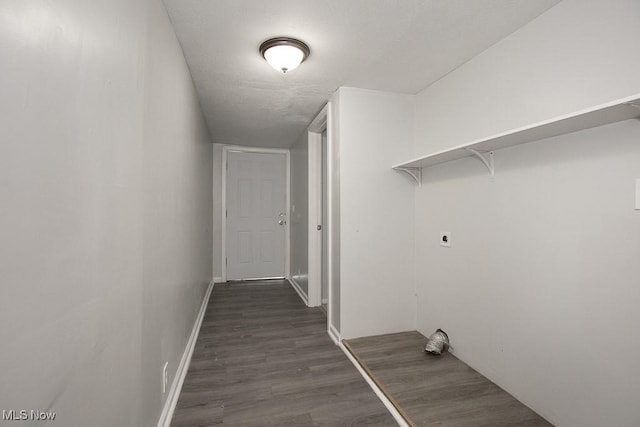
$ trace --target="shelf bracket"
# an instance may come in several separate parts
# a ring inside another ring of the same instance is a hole
[[[470,148],[464,148],[474,156],[480,160],[487,168],[493,177],[495,172],[494,167],[494,156],[493,152],[486,153],[486,155],[474,149]]]
[[[404,172],[411,176],[416,182],[420,188],[422,184],[422,168],[408,167],[396,167],[395,170]]]

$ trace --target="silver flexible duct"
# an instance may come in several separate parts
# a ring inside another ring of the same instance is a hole
[[[445,332],[438,328],[428,339],[425,349],[425,353],[426,352],[436,355],[440,355],[444,351],[448,350],[449,346],[449,340],[448,336]]]

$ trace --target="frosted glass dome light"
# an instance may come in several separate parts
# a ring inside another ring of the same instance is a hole
[[[266,61],[275,69],[284,73],[292,70],[298,67],[310,54],[310,49],[304,42],[292,38],[284,37],[278,37],[263,42],[260,47],[260,52]]]

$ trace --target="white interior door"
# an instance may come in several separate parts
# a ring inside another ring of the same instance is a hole
[[[286,196],[286,155],[282,153],[265,153],[230,151],[227,156],[226,203],[226,272],[227,280],[242,280],[249,279],[285,277],[285,242],[287,217]]]

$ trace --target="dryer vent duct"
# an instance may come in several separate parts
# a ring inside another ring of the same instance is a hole
[[[449,346],[449,339],[447,334],[441,329],[437,329],[428,339],[425,349],[425,353],[426,352],[436,355],[440,355],[444,351],[448,350]]]

